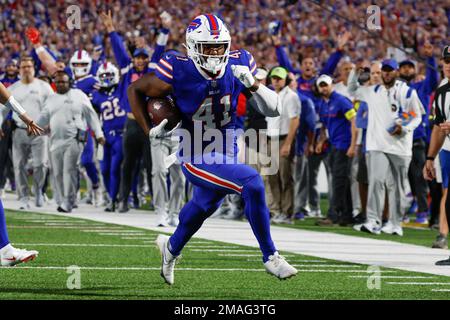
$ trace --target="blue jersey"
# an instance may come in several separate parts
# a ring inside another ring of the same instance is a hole
[[[298,157],[304,154],[306,144],[308,135],[308,132],[314,132],[316,125],[316,114],[315,110],[314,105],[311,99],[306,96],[299,94],[302,106],[299,127],[296,134],[295,143],[295,153]]]
[[[119,103],[119,91],[116,87],[109,91],[103,90],[96,90],[92,93],[91,98],[92,103],[94,107],[100,114],[100,118],[102,122],[102,126],[106,137],[110,135],[115,135],[122,132],[124,128],[126,120],[126,112],[121,107]]]
[[[155,75],[162,80],[172,85],[173,89],[172,95],[182,115],[182,128],[188,131],[192,137],[197,137],[201,127],[202,138],[206,129],[218,129],[222,134],[224,149],[220,153],[227,154],[231,152],[234,156],[237,150],[234,144],[229,142],[235,138],[234,130],[236,126],[236,109],[239,95],[245,88],[241,82],[232,74],[231,65],[247,65],[254,76],[256,72],[256,62],[249,52],[243,49],[230,52],[228,64],[214,79],[210,77],[200,69],[198,69],[192,60],[186,57],[170,55],[165,55],[159,62],[155,70]],[[202,151],[211,141],[203,140]],[[194,130],[194,123],[199,125],[198,129]],[[197,155],[199,150],[195,149],[193,153]]]
[[[73,79],[73,87],[77,89],[79,89],[84,93],[89,96],[93,93],[93,91],[99,88],[97,79],[93,76],[92,75],[88,75],[78,80]]]
[[[339,150],[347,150],[351,143],[351,124],[350,120],[356,115],[352,102],[346,97],[336,92],[332,92],[328,101],[322,99],[319,110],[320,110],[319,114],[322,122],[326,127],[328,129],[329,139],[332,146]]]

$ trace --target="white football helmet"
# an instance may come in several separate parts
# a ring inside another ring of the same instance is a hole
[[[92,59],[86,50],[77,50],[75,52],[70,60],[70,67],[72,72],[75,77],[82,77],[88,75],[90,71],[92,63]],[[83,64],[83,66],[75,66],[75,64]]]
[[[119,71],[117,67],[113,64],[109,62],[104,62],[98,68],[96,76],[99,82],[100,87],[104,88],[108,88],[119,83]]]
[[[227,65],[228,61],[231,42],[230,33],[222,20],[215,15],[209,14],[205,14],[196,17],[195,19],[191,21],[186,31],[186,44],[188,57],[191,58],[196,65],[214,74],[219,73]],[[225,47],[225,51],[223,55],[207,55],[203,53],[205,45],[217,45],[223,44]]]

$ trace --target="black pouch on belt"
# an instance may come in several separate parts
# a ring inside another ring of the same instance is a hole
[[[85,143],[87,140],[88,135],[88,131],[79,129],[77,129],[77,135],[76,137],[77,141]]]

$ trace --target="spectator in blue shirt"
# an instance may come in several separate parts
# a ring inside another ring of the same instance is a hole
[[[321,221],[320,225],[330,225],[338,222],[340,226],[345,226],[353,222],[351,202],[350,181],[351,158],[355,157],[357,134],[355,120],[356,112],[351,101],[344,96],[334,91],[332,78],[327,75],[321,75],[316,82],[319,92],[322,97],[319,108],[319,112],[320,118],[324,126],[321,130],[320,138],[316,148],[316,152],[320,152],[325,141],[328,140],[331,146],[330,155],[330,163],[332,179],[332,197],[330,205],[332,209],[327,218]],[[326,130],[328,133],[328,139],[326,136]]]

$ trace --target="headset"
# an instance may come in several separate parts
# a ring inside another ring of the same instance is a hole
[[[271,80],[270,75],[271,73],[275,68],[280,67],[284,69],[288,74],[290,73],[288,69],[284,67],[280,66],[274,66],[269,70],[267,75],[266,82],[267,86],[271,85]],[[288,77],[290,76],[287,76],[286,81],[285,87],[290,85],[289,84],[293,81]]]

